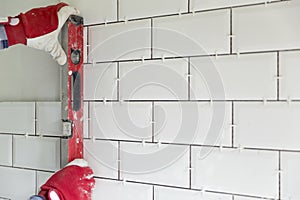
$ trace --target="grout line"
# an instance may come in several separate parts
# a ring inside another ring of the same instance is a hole
[[[87,107],[88,111],[88,119],[85,120],[87,120],[88,132],[87,136],[90,138],[92,138],[91,129],[91,104],[90,106],[91,102],[87,102],[88,108]]]
[[[121,145],[119,140],[118,142],[118,180],[121,180],[121,155],[120,157],[121,153]]]
[[[35,194],[38,194],[37,187],[38,178],[37,175],[37,170],[35,170]]]
[[[143,182],[131,180],[126,180],[126,182],[136,184],[146,185],[150,186],[159,187],[170,188],[183,190],[190,191],[202,192],[202,190],[200,189],[196,189],[194,188],[190,189],[186,187],[177,186],[173,185],[168,185],[153,183],[147,182]],[[205,190],[206,193],[218,194],[225,195],[245,197],[254,198],[264,199],[268,199],[270,200],[273,198],[269,198],[260,196],[255,196],[244,194],[233,193],[227,192],[218,191],[210,190]],[[123,180],[119,180],[112,178],[95,176],[96,179],[105,180],[115,181],[119,182]]]
[[[191,13],[191,0],[188,0],[188,13]]]
[[[285,149],[266,148],[250,147],[245,147],[242,149],[252,151],[259,151],[278,152],[283,152],[296,153],[300,153],[300,148],[299,150]],[[177,143],[165,142],[161,142],[162,145],[166,145],[183,146],[190,147],[188,146],[195,147],[216,148],[217,149],[221,147],[220,145],[211,145],[195,144]],[[138,144],[142,142],[143,141],[129,140],[111,139],[107,139],[95,138],[97,142],[98,141],[116,142],[129,143],[133,143]],[[238,147],[226,146],[222,146],[223,149],[229,149],[238,150]],[[155,145],[159,143],[157,142],[145,141],[146,144],[150,144]]]
[[[234,141],[235,137],[235,129],[233,125],[231,128],[232,139],[231,137],[232,141],[231,140],[232,144],[232,147],[234,147],[235,143],[234,144],[235,139]],[[232,115],[231,113],[232,120],[231,118],[232,122],[232,125],[236,124],[235,123],[234,112],[235,114],[234,103],[233,101],[232,104]]]
[[[17,169],[31,171],[45,172],[50,173],[55,173],[55,171],[44,170],[36,168],[21,167],[15,166],[0,165],[0,167],[8,168]]]
[[[182,99],[184,100],[160,99],[156,99],[158,100],[152,99],[145,100],[143,99],[124,99],[123,102],[130,103],[138,103],[149,102],[147,103],[156,102],[164,102],[181,103],[187,102],[202,103],[221,102],[230,102],[257,103],[264,103],[265,101],[261,99],[243,100],[228,99],[226,100],[212,100],[206,99],[200,100],[188,100]],[[266,103],[285,103],[288,101],[284,100],[278,100],[268,99],[267,98]],[[99,99],[95,100],[85,100],[85,102],[99,103],[103,103],[103,99]],[[105,101],[109,103],[119,103],[119,101],[117,100],[112,100],[106,99]],[[292,100],[292,102],[300,102],[300,99],[296,99],[298,100]]]
[[[119,103],[120,99],[120,64],[121,63],[117,62],[117,81],[118,79],[117,84],[117,100]]]
[[[278,50],[277,55],[277,62],[276,60],[277,64],[277,81],[276,79],[277,83],[277,99],[279,102],[280,98],[280,78],[279,80],[280,74],[280,53]]]
[[[151,105],[152,113],[152,117],[151,122],[152,120],[151,124],[152,122],[151,126],[152,130],[152,141],[154,144],[155,140],[155,106],[153,101]]]
[[[86,27],[87,29],[86,33],[87,32],[86,40],[88,41],[86,41],[87,47],[86,48],[87,52],[86,56],[87,54],[87,59],[86,57],[87,62],[91,61],[90,57],[89,59],[90,49],[90,38],[89,40],[90,36],[90,27]]]
[[[190,144],[189,149],[189,189],[192,189],[192,147]]]
[[[34,124],[34,134],[37,135],[37,102],[34,102],[34,121],[35,119]]]
[[[273,53],[282,52],[289,52],[300,51],[300,49],[279,49],[275,50],[267,50],[257,51],[239,52],[240,55],[244,55],[263,54]],[[181,59],[188,58],[201,58],[214,57],[217,55],[215,54],[199,54],[197,55],[176,56],[167,56],[166,55],[165,60]],[[136,58],[134,59],[130,59],[112,60],[107,60],[95,62],[95,64],[108,64],[120,62],[120,63],[125,62],[142,62],[143,60],[140,58]],[[233,54],[227,53],[221,53],[223,54],[218,54],[218,57],[223,58],[221,57],[232,56],[237,55],[237,53],[231,53]],[[144,61],[149,61],[161,60],[161,58],[157,57],[152,57],[154,58],[149,57],[151,58],[145,58]],[[88,62],[83,64],[93,64]]]
[[[120,0],[117,0],[117,21],[120,21]]]
[[[152,189],[152,200],[155,200],[155,186],[153,184]]]
[[[278,172],[278,188],[279,186],[278,191],[279,195],[278,193],[279,200],[282,199],[281,188],[281,184],[282,184],[281,180],[282,176],[281,178],[281,174],[280,172],[282,171],[281,160],[281,151],[279,151],[278,156],[279,154],[278,158],[279,162],[278,167],[279,174]]]
[[[230,47],[230,54],[234,53],[233,52],[233,11],[231,7],[230,9],[230,22],[229,20],[230,26],[230,45],[229,43]]]
[[[188,73],[187,71],[188,77],[187,75],[188,81],[188,101],[192,100],[191,99],[191,58],[188,58]]]
[[[201,13],[218,11],[222,10],[233,9],[249,7],[264,5],[265,5],[265,2],[260,2],[262,3],[256,3],[244,5],[230,6],[225,7],[208,9],[195,11],[195,13]],[[178,16],[178,13],[172,13],[170,14],[158,15],[147,17],[133,18],[128,20],[130,23],[130,21],[134,21],[147,20],[151,18],[162,18],[169,17]],[[124,22],[124,21],[120,19],[117,19],[117,21],[112,21],[105,23],[105,22],[89,24],[84,25],[84,27],[88,27],[88,26],[92,27],[95,26],[99,26],[107,24],[125,23]],[[276,0],[278,1],[274,1],[267,3],[269,4],[273,4],[286,2],[293,1],[291,0]],[[192,13],[190,12],[183,12],[182,15],[189,15]]]
[[[11,167],[13,167],[14,163],[14,137],[15,136],[11,135],[12,139],[12,152],[11,163]]]
[[[151,18],[151,32],[150,30],[151,34],[151,46],[150,50],[151,54],[151,59],[153,59],[153,54],[154,40],[154,29],[153,18]]]

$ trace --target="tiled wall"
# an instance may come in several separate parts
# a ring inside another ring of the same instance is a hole
[[[85,157],[93,168],[97,182],[93,199],[125,199],[154,200],[182,199],[225,200],[256,200],[260,199],[299,200],[300,166],[300,103],[300,25],[300,2],[296,0],[289,1],[269,0],[134,0],[69,0],[68,2],[80,9],[85,19],[85,118]],[[0,102],[0,198],[23,199],[36,192],[38,187],[59,167],[60,106],[56,94],[51,94],[51,99],[41,90],[42,100],[23,96],[22,102]],[[19,188],[17,193],[14,188]]]

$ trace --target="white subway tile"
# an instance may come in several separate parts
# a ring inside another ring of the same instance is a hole
[[[104,180],[96,179],[96,187],[94,191],[93,192],[93,199],[103,199],[118,200],[122,199],[123,200],[130,200],[134,199],[143,200],[152,200],[152,186],[139,184],[127,183],[123,184],[122,182],[118,181]]]
[[[229,0],[231,1],[225,0],[218,0],[214,1],[210,0],[191,0],[190,3],[191,11],[205,10],[210,9],[223,8],[228,7],[239,6],[255,4],[262,3],[267,3],[272,2],[277,0],[268,0],[270,1],[262,0]]]
[[[87,0],[83,1],[79,0],[66,0],[65,2],[70,4],[72,6],[76,7],[80,12],[80,13],[84,18],[84,23],[87,24],[91,24],[102,23],[106,21],[116,21],[117,19],[117,1],[109,0],[100,0],[102,1],[94,0]]]
[[[217,148],[203,147],[204,148],[196,147],[192,149],[192,166],[194,170],[192,172],[192,188],[194,188],[232,193],[241,194],[264,197],[273,198],[278,194],[278,176],[276,172],[278,165],[278,155],[274,152],[262,152],[245,150],[240,152],[239,150],[233,149],[225,149],[221,150]]]
[[[106,98],[107,99],[116,99],[117,97],[117,64],[115,63],[112,63],[108,64],[97,64],[94,66],[90,64],[84,66],[84,99],[89,100],[97,100]]]
[[[0,167],[0,196],[3,197],[13,200],[15,200],[28,199],[30,196],[35,194],[35,172],[30,170],[26,170],[13,168],[4,167]]]
[[[277,58],[275,53],[268,53],[266,54],[257,54],[241,55],[240,57],[234,56],[221,56],[217,59],[209,57],[195,58],[191,58],[191,99],[229,99],[238,100],[261,99],[276,99],[277,84],[276,80],[277,66],[276,62]]]
[[[296,48],[300,48],[300,39],[298,36],[300,33],[300,28],[297,20],[300,16],[299,10],[300,6],[299,1],[294,1],[287,3],[285,2],[268,5],[267,7],[264,5],[249,7],[234,9],[233,12],[233,33],[235,36],[233,39],[233,47],[234,51],[244,52],[247,51],[257,51],[274,50]]]
[[[300,154],[298,153],[282,153],[282,158],[281,162],[282,172],[281,176],[282,178],[281,182],[282,194],[282,199],[292,200],[296,200],[300,198],[300,190],[299,192],[300,177],[299,171],[300,165]]]
[[[153,53],[154,57],[171,56],[203,55],[219,53],[229,53],[229,27],[230,29],[229,22],[230,17],[229,14],[229,10],[221,10],[219,11],[209,12],[180,16],[182,17],[177,16],[165,18],[158,18],[153,21],[154,26],[153,33]]]
[[[194,144],[209,145],[224,145],[231,146],[231,128],[230,124],[232,124],[231,119],[231,103],[215,103],[213,106],[209,103],[202,103],[186,102],[182,103],[170,102],[166,103],[155,103],[155,115],[154,119],[155,135],[155,141]]]
[[[158,0],[148,0],[144,1],[134,0],[121,0],[120,3],[120,19],[128,19],[135,18],[148,17],[161,15],[174,14],[181,12],[187,12],[188,10],[188,1],[184,0],[166,0],[162,1]]]
[[[9,101],[18,101],[22,102],[27,101],[52,101],[59,100],[60,94],[60,74],[61,68],[51,56],[43,51],[28,47],[24,45],[16,45],[4,51],[1,51],[0,58],[2,64],[0,69],[3,73],[0,74],[0,94],[0,102]]]
[[[12,164],[12,136],[8,135],[0,135],[0,165],[6,165],[11,166]]]
[[[1,123],[0,128],[0,132],[4,133],[23,134],[27,133],[30,134],[34,134],[34,128],[35,120],[34,122],[35,108],[35,104],[30,102],[3,102],[5,103],[0,103],[0,119]]]
[[[37,186],[36,191],[38,192],[40,191],[40,187],[44,184],[45,184],[48,179],[53,175],[53,173],[45,172],[37,171],[37,179],[36,188]]]
[[[280,93],[280,98],[285,99],[300,99],[300,78],[299,80],[300,70],[299,66],[300,64],[300,52],[298,51],[296,52],[284,52],[280,53],[280,77],[281,75],[280,84],[280,90],[279,95]]]
[[[176,99],[186,100],[188,97],[188,81],[187,77],[188,69],[188,61],[185,59],[171,59],[173,60],[159,61],[147,61],[143,63],[137,62],[120,63],[120,98],[123,99]]]
[[[300,128],[298,120],[300,117],[300,103],[292,103],[290,106],[286,103],[281,102],[271,103],[271,102],[264,105],[263,103],[235,103],[235,121],[236,127],[234,136],[235,140],[235,145],[240,145],[246,147],[253,147],[277,149],[292,149],[299,150],[300,146],[299,142],[300,138],[299,132]]]
[[[121,153],[120,157],[121,161],[121,178],[127,180],[167,185],[184,187],[188,187],[189,183],[189,146],[171,145],[142,144],[132,143],[121,143]]]
[[[150,20],[142,20],[140,21],[134,21],[123,23],[109,24],[105,26],[96,26],[90,27],[90,52],[89,56],[90,62],[123,60],[126,59],[134,59],[149,58],[150,56],[151,37]]]
[[[62,129],[63,131],[62,124],[61,107],[61,103],[59,102],[37,102],[36,106],[37,114],[37,135],[41,135],[62,136]]]
[[[55,138],[24,137],[25,136],[13,136],[13,165],[17,167],[31,168],[45,170],[52,170],[54,171],[60,169],[60,140]]]
[[[151,127],[151,103],[121,103],[117,102],[115,103],[91,103],[90,105],[91,121],[91,125],[90,129],[91,133],[91,137],[94,137],[104,139],[135,140],[140,140],[138,141],[146,140],[150,141],[152,136]]]
[[[171,200],[169,199],[176,200],[184,200],[182,199],[189,200],[232,200],[232,198],[230,195],[226,195],[209,193],[203,193],[202,191],[198,191],[179,189],[163,187],[155,187],[155,200]]]
[[[99,177],[118,178],[118,142],[103,141],[99,141],[85,140],[84,143],[84,159],[88,161],[90,167],[94,170],[94,174]]]

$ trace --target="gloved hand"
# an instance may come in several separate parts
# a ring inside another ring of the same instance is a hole
[[[23,44],[36,49],[43,50],[50,53],[55,60],[61,65],[65,64],[67,60],[66,55],[61,46],[58,40],[58,36],[61,29],[68,18],[72,14],[76,15],[80,14],[78,10],[64,3],[59,3],[59,4],[51,6],[40,8],[36,8],[29,11],[24,14],[22,13],[15,17],[8,17],[7,23],[1,22],[0,24],[4,25],[6,32],[8,40],[8,47],[17,44]]]
[[[88,166],[87,162],[81,159],[77,159],[70,163],[64,168],[53,175],[45,184],[41,186],[41,190],[38,195],[42,197],[46,200],[91,200],[91,192],[95,185],[95,181],[93,177],[93,173],[92,169]]]

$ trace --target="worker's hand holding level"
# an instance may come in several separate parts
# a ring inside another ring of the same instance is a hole
[[[70,163],[64,168],[53,175],[45,184],[41,186],[41,190],[38,196],[34,196],[29,199],[31,200],[91,200],[91,192],[95,185],[95,181],[93,177],[93,173],[92,169],[88,166],[87,162],[81,159],[77,159]]]
[[[61,65],[65,64],[67,60],[66,55],[61,46],[58,40],[58,36],[62,27],[70,15],[78,15],[80,11],[64,3],[59,3],[59,4],[42,8],[36,8],[29,11],[21,14],[15,17],[9,17],[4,20],[0,21],[0,25],[4,26],[7,35],[8,47],[17,44],[23,44],[36,49],[43,50],[50,53],[55,60]]]

